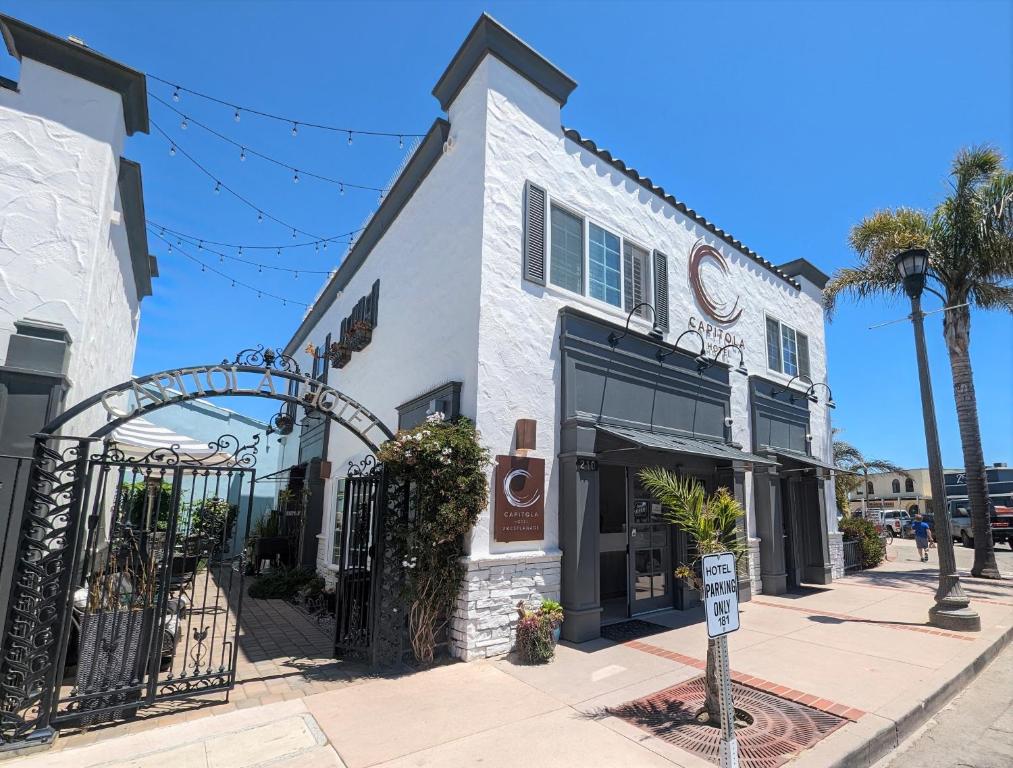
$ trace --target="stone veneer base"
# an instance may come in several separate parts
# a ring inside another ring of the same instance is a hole
[[[760,558],[760,539],[756,538],[748,538],[748,555],[749,577],[751,592],[754,596],[762,593],[761,569]]]
[[[497,554],[475,559],[469,557],[461,559],[467,570],[450,628],[450,644],[452,656],[468,661],[509,653],[514,644],[518,602],[523,601],[530,607],[535,607],[544,599],[560,600],[560,568],[561,552],[557,550]]]
[[[832,579],[839,579],[845,577],[845,569],[843,539],[843,534],[836,532],[832,532],[828,534],[829,551],[831,564],[831,575]]]

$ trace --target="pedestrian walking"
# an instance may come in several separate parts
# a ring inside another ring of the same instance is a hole
[[[933,537],[931,529],[928,523],[924,522],[922,515],[919,513],[915,515],[915,521],[912,525],[912,530],[921,562],[928,562],[928,554],[929,544]]]

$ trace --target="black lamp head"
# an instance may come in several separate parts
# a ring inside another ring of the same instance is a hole
[[[924,288],[929,264],[929,252],[923,248],[912,248],[897,253],[893,258],[895,266],[903,282],[905,290],[909,297],[916,298],[921,294]]]

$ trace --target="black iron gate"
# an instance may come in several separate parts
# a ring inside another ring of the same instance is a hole
[[[176,445],[131,458],[111,441],[97,447],[92,440],[38,439],[27,515],[29,519],[19,555],[22,566],[12,592],[8,632],[4,652],[8,673],[0,683],[3,695],[0,728],[3,742],[50,738],[53,727],[68,724],[89,725],[133,715],[138,709],[162,700],[225,691],[234,687],[243,589],[243,555],[230,555],[233,536],[245,538],[249,531],[234,531],[241,508],[248,527],[255,480],[256,443],[243,447],[234,436],[225,435],[211,442],[206,456],[196,457],[181,453]]]

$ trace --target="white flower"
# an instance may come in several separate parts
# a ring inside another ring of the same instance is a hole
[[[427,415],[425,420],[430,423],[441,422],[445,420],[445,417],[444,413],[438,411]]]

